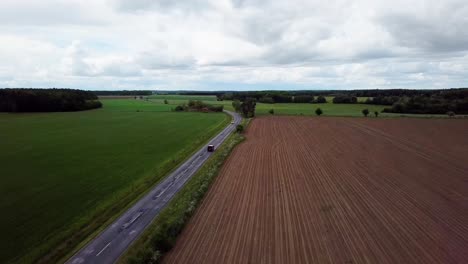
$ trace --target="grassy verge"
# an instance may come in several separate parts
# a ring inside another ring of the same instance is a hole
[[[159,263],[164,255],[172,248],[176,241],[177,236],[181,233],[185,225],[193,214],[215,177],[216,177],[224,162],[236,145],[245,139],[241,134],[233,133],[228,138],[208,161],[203,166],[188,182],[154,221],[138,240],[136,241],[119,261],[119,263]],[[243,125],[248,124],[243,121]]]

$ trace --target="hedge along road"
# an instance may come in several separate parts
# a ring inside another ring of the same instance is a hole
[[[126,250],[142,233],[175,195],[196,172],[213,153],[207,152],[207,145],[212,144],[218,146],[224,141],[240,122],[241,118],[239,114],[228,111],[224,111],[233,117],[233,123],[229,124],[224,130],[212,139],[198,151],[174,171],[159,184],[115,221],[101,233],[80,250],[70,259],[66,263],[76,264],[83,263],[114,263]]]

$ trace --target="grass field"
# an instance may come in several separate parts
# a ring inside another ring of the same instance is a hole
[[[105,108],[91,111],[63,113],[0,114],[0,192],[2,196],[0,207],[2,215],[0,219],[0,230],[2,237],[0,244],[0,263],[24,261],[30,262],[62,243],[77,243],[98,228],[159,180],[169,171],[209,138],[222,129],[229,119],[226,114],[184,113],[169,112],[172,106],[137,100],[110,100],[102,100]],[[63,241],[71,237],[76,239],[72,241]]]
[[[212,95],[176,95],[173,94],[169,95],[153,95],[148,97],[151,99],[159,100],[163,100],[165,99],[169,101],[172,100],[187,100],[185,101],[191,100],[210,101],[215,101],[217,100],[216,96]]]

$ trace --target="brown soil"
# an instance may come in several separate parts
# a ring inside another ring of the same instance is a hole
[[[165,259],[165,263],[427,263],[468,263],[468,120],[445,120],[281,117],[255,118],[247,133],[247,140],[235,149],[199,208]]]

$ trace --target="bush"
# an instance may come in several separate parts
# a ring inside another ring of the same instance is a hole
[[[240,124],[236,126],[236,132],[238,133],[242,133],[244,130],[244,126]]]
[[[450,117],[454,117],[455,115],[456,114],[452,111],[448,111],[450,112],[447,112],[447,115]]]
[[[375,117],[378,117],[379,113],[380,112],[376,111],[374,113]]]
[[[208,105],[208,107],[209,111],[214,112],[222,112],[224,108],[224,106],[222,105]]]
[[[175,111],[177,112],[186,111],[186,106],[184,105],[179,105],[175,107]]]
[[[270,109],[269,112],[269,113],[273,115],[274,113],[274,109]]]
[[[188,105],[183,104],[176,106],[175,111],[181,112],[179,111],[190,111],[209,112],[222,112],[225,106],[221,105],[212,105],[204,103],[200,101],[189,100]]]
[[[319,116],[323,114],[323,110],[322,112],[321,108],[317,108],[315,111],[316,115]]]
[[[167,99],[164,99],[164,104],[168,104],[168,103]]]
[[[366,118],[368,116],[369,112],[369,110],[368,109],[364,109],[363,108],[362,113]]]

